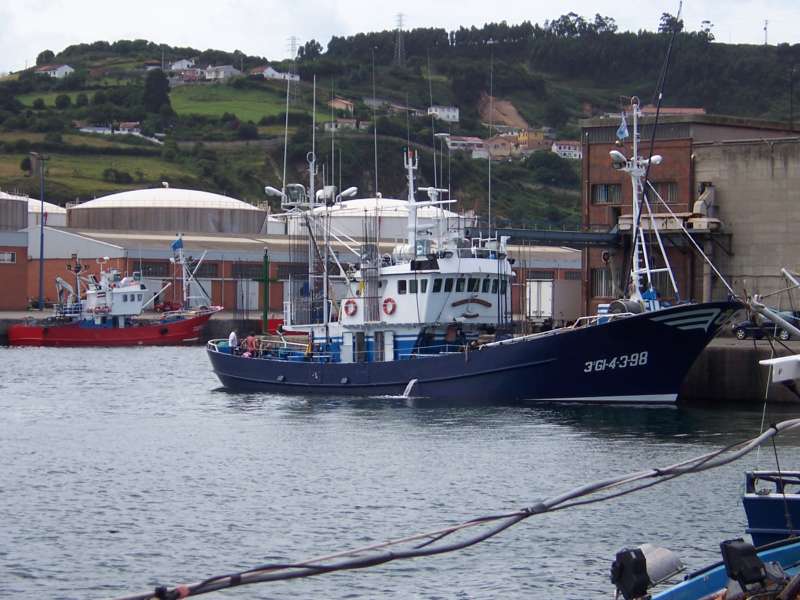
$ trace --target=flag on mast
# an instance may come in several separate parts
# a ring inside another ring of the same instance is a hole
[[[629,134],[625,117],[625,113],[624,110],[621,114],[621,122],[618,128],[616,133],[616,137],[620,140],[624,140],[625,138],[629,137]]]

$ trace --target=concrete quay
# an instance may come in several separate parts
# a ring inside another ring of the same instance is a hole
[[[732,337],[718,337],[703,352],[690,370],[680,390],[680,402],[688,405],[699,404],[720,408],[732,404],[763,404],[768,372],[767,367],[759,366],[757,361],[771,357],[771,346],[767,340],[737,340]],[[232,329],[236,328],[241,336],[251,331],[261,331],[261,313],[253,311],[244,315],[230,311],[223,311],[214,315],[209,322],[205,332],[205,339],[226,338]],[[7,343],[7,329],[10,324],[22,322],[27,318],[39,318],[43,315],[38,311],[16,311],[12,312],[0,312],[0,344]],[[781,385],[769,385],[769,398],[771,402],[800,403],[800,399]],[[800,353],[800,340],[785,343],[792,352]],[[785,355],[789,352],[774,340],[776,355]],[[143,318],[159,319],[160,313],[146,313]]]

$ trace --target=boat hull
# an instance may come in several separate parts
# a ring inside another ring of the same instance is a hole
[[[208,352],[213,369],[224,386],[235,391],[262,391],[295,394],[323,394],[331,396],[401,396],[411,381],[416,380],[408,395],[415,398],[428,398],[450,402],[525,401],[664,403],[675,402],[680,385],[696,358],[723,325],[742,306],[732,301],[674,307],[589,327],[578,328],[465,352],[389,362],[357,363],[322,363],[252,358],[231,355],[209,347]]]
[[[64,324],[16,324],[9,327],[8,332],[9,345],[16,346],[150,346],[187,344],[201,341],[202,331],[214,312],[209,312],[189,317],[170,320],[157,321],[150,323],[143,321],[131,326],[120,328],[97,326],[87,326],[80,322]]]

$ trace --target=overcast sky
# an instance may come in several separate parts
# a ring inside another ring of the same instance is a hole
[[[656,29],[662,12],[677,13],[677,0],[659,2],[643,0],[637,14],[632,14],[631,4],[606,0],[560,0],[541,2],[510,0],[503,3],[472,0],[404,0],[400,2],[377,2],[373,0],[337,0],[326,2],[306,0],[0,0],[0,72],[18,70],[34,63],[37,54],[44,49],[58,51],[71,44],[91,41],[144,38],[158,43],[245,52],[277,60],[288,56],[288,36],[297,36],[301,43],[313,38],[326,45],[332,36],[395,28],[397,12],[403,12],[406,28],[437,26],[449,29],[504,20],[514,24],[526,20],[540,23],[572,11],[587,17],[598,13],[615,18],[621,30]],[[800,2],[796,0],[685,0],[683,15],[688,30],[696,30],[704,18],[714,22],[713,31],[719,41],[738,43],[764,43],[764,20],[768,20],[768,40],[770,44],[800,42]]]

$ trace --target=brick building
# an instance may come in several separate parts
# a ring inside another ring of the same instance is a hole
[[[650,167],[649,180],[680,222],[689,228],[695,227],[694,236],[716,262],[728,269],[722,273],[728,280],[737,268],[736,261],[744,258],[738,252],[751,253],[751,249],[741,248],[734,252],[737,236],[745,238],[746,214],[752,219],[754,198],[759,192],[752,186],[746,191],[742,184],[751,180],[754,169],[746,163],[754,144],[762,153],[778,144],[796,143],[796,135],[785,124],[701,114],[662,116],[657,127],[653,152],[663,157],[662,164]],[[615,148],[627,156],[632,154],[630,137],[621,147],[615,144],[619,120],[619,116],[582,121],[582,220],[585,230],[619,232],[618,245],[584,249],[584,273],[583,304],[587,313],[595,313],[597,306],[620,296],[626,283],[631,242],[632,187],[628,176],[612,167],[609,152]],[[724,297],[726,291],[715,279],[699,257],[690,248],[664,208],[653,204],[653,212],[658,214],[656,225],[664,238],[671,267],[675,273],[680,299],[705,299]],[[768,187],[773,209],[758,216],[766,229],[784,221],[780,214],[800,210],[791,208],[791,198],[781,192],[792,179],[800,186],[798,153],[783,153],[785,160],[780,164],[764,155],[757,171],[769,173],[762,185]],[[701,183],[703,188],[715,187],[716,203],[710,216],[719,216],[720,228],[699,229],[698,223],[709,224],[692,211],[700,193]],[[641,153],[648,156],[653,118],[647,117],[640,120]],[[676,299],[666,273],[657,273],[653,283],[665,300]],[[781,245],[791,241],[790,233],[783,231],[781,236],[771,238],[773,244]],[[781,265],[775,263],[760,269],[777,273]]]

